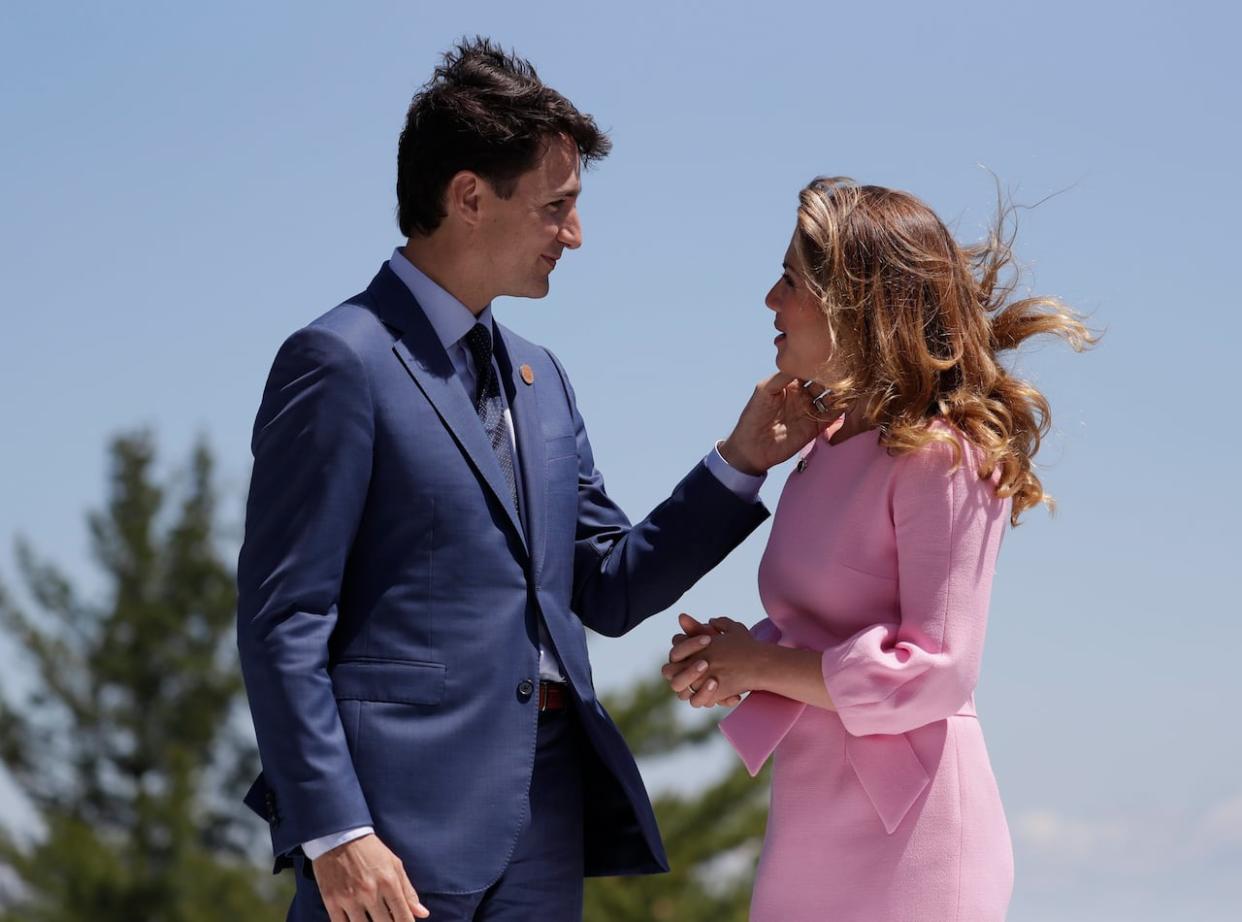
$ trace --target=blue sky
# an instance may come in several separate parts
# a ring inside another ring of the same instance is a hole
[[[1242,861],[1242,679],[1231,658],[1242,646],[1242,609],[1231,581],[1238,553],[1236,382],[1239,322],[1238,15],[1219,4],[652,3],[559,9],[533,4],[218,4],[8,5],[0,16],[0,311],[0,411],[6,443],[0,457],[0,574],[12,581],[11,540],[20,532],[90,586],[83,513],[103,498],[105,440],[122,429],[151,425],[171,469],[200,433],[212,440],[228,490],[227,515],[240,527],[250,427],[271,356],[288,333],[363,287],[397,242],[392,184],[396,139],[408,99],[455,37],[481,31],[531,57],[542,75],[612,131],[615,153],[584,179],[585,246],[559,264],[548,299],[498,301],[500,319],[555,350],[572,375],[610,493],[640,518],[731,424],[755,381],[772,369],[771,317],[761,304],[791,233],[797,190],[816,174],[843,174],[920,194],[968,241],[981,235],[993,201],[992,170],[1023,203],[1061,193],[1023,216],[1017,249],[1032,289],[1065,297],[1108,333],[1094,354],[1038,347],[1018,362],[1053,401],[1055,430],[1039,460],[1059,514],[1034,513],[1005,540],[978,703],[1018,850],[1014,922],[1237,918],[1240,900],[1225,878]],[[755,577],[766,528],[685,598],[688,611],[759,618]],[[598,682],[610,689],[656,669],[672,626],[671,613],[593,651]],[[687,785],[726,764],[722,749],[704,765],[651,766],[651,783]],[[0,678],[12,681],[14,653],[0,638]],[[763,492],[774,507],[785,472],[775,472]],[[0,789],[0,813],[21,808]]]

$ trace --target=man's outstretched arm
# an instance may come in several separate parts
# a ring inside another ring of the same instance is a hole
[[[603,635],[620,636],[651,615],[668,608],[701,577],[713,568],[769,515],[757,499],[758,486],[768,467],[790,456],[814,437],[818,424],[805,414],[809,404],[798,384],[784,375],[760,383],[729,438],[715,450],[724,457],[710,455],[680,482],[669,497],[634,527],[605,493],[571,386],[558,363],[577,434],[579,467],[579,513],[575,549],[573,609],[585,624]]]

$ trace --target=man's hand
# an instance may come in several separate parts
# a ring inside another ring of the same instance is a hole
[[[791,457],[823,430],[828,421],[817,416],[810,396],[800,381],[787,374],[778,373],[757,385],[731,434],[720,446],[721,455],[734,469],[757,476]]]
[[[373,834],[346,843],[327,852],[313,861],[313,868],[322,898],[332,922],[360,922],[369,918],[376,921],[411,922],[416,918],[423,919],[430,917],[430,911],[421,904],[399,858]]]
[[[700,652],[710,645],[712,636],[718,636],[721,632],[710,625],[701,623],[688,614],[682,613],[679,617],[679,622],[685,633],[675,635],[671,638],[670,665],[663,667],[662,673],[680,699],[691,701],[693,706],[722,706],[731,707],[741,703],[741,694],[737,693],[722,697],[718,696],[719,682],[714,676],[705,676],[702,670],[695,669],[692,664],[684,664],[680,661],[691,652]]]

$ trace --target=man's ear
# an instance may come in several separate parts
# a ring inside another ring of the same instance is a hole
[[[483,179],[471,171],[459,171],[450,179],[445,192],[445,211],[455,216],[468,227],[477,227],[481,221],[483,185]]]

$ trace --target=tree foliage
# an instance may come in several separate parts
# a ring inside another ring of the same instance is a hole
[[[88,516],[91,550],[107,582],[106,600],[84,601],[64,574],[20,540],[15,558],[28,595],[39,612],[31,615],[0,584],[0,619],[25,659],[24,694],[10,688],[0,703],[0,758],[44,827],[32,843],[11,828],[0,829],[0,860],[11,885],[0,893],[0,921],[199,922],[280,919],[288,901],[287,882],[275,882],[256,862],[256,823],[238,808],[237,794],[257,759],[235,716],[242,691],[233,642],[235,575],[220,553],[212,457],[204,444],[194,449],[187,471],[163,485],[153,473],[155,454],[151,437],[136,433],[118,438],[110,445],[111,475],[105,508]]]

